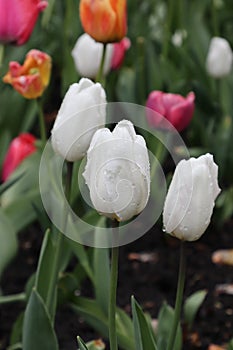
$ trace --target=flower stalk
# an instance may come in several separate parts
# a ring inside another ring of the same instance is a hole
[[[2,67],[4,55],[5,48],[3,44],[0,44],[0,69]]]
[[[181,310],[183,295],[185,280],[186,257],[185,250],[185,242],[181,240],[180,245],[180,254],[179,273],[178,280],[176,297],[175,308],[173,323],[171,333],[169,339],[167,350],[171,350],[174,349],[174,346],[176,338],[177,331],[181,313]]]
[[[109,305],[109,332],[110,350],[118,350],[117,338],[116,327],[116,298],[117,290],[118,268],[119,248],[118,245],[117,245],[113,247],[112,246],[111,259],[111,269],[110,282]],[[119,231],[119,222],[113,219],[112,223],[113,244],[118,244],[117,243],[118,239]]]
[[[40,136],[42,141],[43,147],[45,146],[47,138],[46,137],[46,128],[45,124],[44,115],[43,111],[42,102],[40,98],[37,98],[36,100],[38,112],[39,122],[40,132]]]
[[[105,85],[105,81],[103,72],[104,68],[105,59],[106,57],[107,45],[106,43],[103,44],[103,48],[102,55],[100,65],[97,75],[96,80],[96,82],[100,82],[102,85],[103,86]]]

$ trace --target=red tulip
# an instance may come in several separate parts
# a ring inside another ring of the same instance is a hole
[[[29,38],[33,30],[38,17],[39,12],[43,10],[47,7],[47,1],[37,0],[0,0],[0,42],[5,43],[11,43],[15,44],[20,45],[24,44]]]
[[[125,37],[118,43],[114,43],[113,46],[113,51],[111,63],[111,69],[115,70],[120,68],[123,62],[125,56],[125,52],[129,49],[131,44],[130,40],[126,37]]]
[[[36,151],[35,143],[36,139],[34,136],[28,133],[22,133],[17,137],[13,139],[6,154],[3,164],[2,169],[2,181],[6,181],[13,171],[20,165],[23,160],[31,154]]]
[[[94,40],[104,43],[108,43],[115,42],[119,41],[125,37],[127,29],[126,16],[126,0],[80,0],[80,17],[82,25],[86,33],[90,35]]]
[[[180,132],[187,127],[191,120],[193,115],[195,104],[194,106],[195,94],[191,92],[185,97],[178,94],[166,93],[159,91],[152,91],[149,96],[146,103],[147,110],[146,111],[147,118],[151,126],[164,129],[170,129],[171,125]]]

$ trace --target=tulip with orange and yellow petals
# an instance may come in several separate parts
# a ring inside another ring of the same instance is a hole
[[[21,65],[17,62],[13,61],[9,63],[9,70],[7,74],[2,78],[4,82],[12,85],[14,89],[20,93],[24,97],[28,99],[34,99],[40,97],[43,93],[48,84],[50,79],[51,67],[51,57],[45,53],[34,49],[29,51],[27,55],[23,65]]]
[[[126,8],[126,0],[80,0],[80,16],[82,25],[86,33],[90,35],[94,39],[99,42],[106,43],[116,42],[119,41],[125,37],[127,30],[127,24],[126,17],[127,19]]]

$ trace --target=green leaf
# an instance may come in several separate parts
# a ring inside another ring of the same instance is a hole
[[[95,300],[92,300],[87,298],[77,297],[73,297],[72,302],[70,306],[73,310],[83,317],[86,322],[103,336],[108,338],[108,319],[106,315]],[[134,342],[132,338],[133,334],[131,333],[130,329],[124,329],[124,332],[122,332],[122,322],[124,322],[118,307],[117,312],[116,318],[117,322],[117,333],[119,345],[122,349],[129,350],[135,350]],[[118,325],[118,318],[120,318],[121,326]]]
[[[206,296],[207,292],[206,290],[200,290],[202,291],[198,291],[193,294],[186,299],[184,305],[184,320],[187,325],[188,325],[189,329],[192,327],[193,322],[198,310],[203,302]]]
[[[16,183],[24,174],[22,174],[24,173],[20,174],[12,179],[10,179],[2,184],[0,187],[0,195],[1,195],[8,189]]]
[[[22,312],[17,318],[12,328],[10,339],[10,345],[13,345],[20,342],[22,339],[22,332],[24,317],[24,312]]]
[[[7,215],[0,209],[0,243],[1,241],[0,248],[0,276],[7,265],[15,255],[17,251],[17,247],[18,245],[16,237],[16,232]]]
[[[53,268],[54,252],[55,248],[51,238],[51,233],[49,229],[45,232],[45,233],[40,253],[40,255],[38,263],[36,275],[35,286],[37,291],[40,295],[42,299],[46,302],[48,287],[50,280],[51,272]]]
[[[145,350],[149,349],[152,350],[156,350],[157,348],[152,333],[152,329],[148,322],[146,317],[137,301],[132,297],[131,301],[133,318],[134,332],[136,350]]]
[[[164,303],[160,310],[158,318],[158,327],[156,335],[157,344],[158,350],[162,350],[166,349],[172,326],[174,317],[174,309],[171,307],[166,303]],[[182,333],[180,325],[179,324],[177,331],[175,345],[173,350],[181,350],[182,348]]]
[[[79,350],[88,350],[88,349],[83,340],[78,336],[77,338],[79,347]]]
[[[54,330],[52,326],[51,320],[43,300],[34,288],[30,297],[25,313],[24,321],[23,326],[23,349],[26,350],[58,350],[58,344]]]
[[[92,269],[90,265],[90,264],[87,252],[84,247],[84,246],[70,239],[68,240],[71,247],[71,249],[73,253],[78,259],[80,263],[90,279],[93,281],[94,279],[94,277]]]
[[[227,350],[233,350],[233,338],[228,345]]]
[[[17,179],[13,185],[5,191],[1,197],[1,205],[4,209],[5,212],[9,217],[17,232],[30,223],[36,218],[36,214],[32,204],[37,204],[37,207],[42,206],[40,195],[38,177],[38,172],[40,160],[40,153],[36,152],[23,161],[10,177],[9,181],[10,180],[15,181],[13,180]]]

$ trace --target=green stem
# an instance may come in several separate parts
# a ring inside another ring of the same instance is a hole
[[[116,300],[117,288],[118,270],[118,266],[119,248],[117,245],[116,247],[112,247],[111,262],[110,288],[109,301],[109,332],[110,350],[118,350],[117,338],[116,327]],[[118,222],[114,220],[113,223],[113,242],[115,241],[117,244],[119,231],[118,232],[119,227],[119,223]]]
[[[164,62],[167,58],[169,50],[170,39],[171,35],[171,30],[173,17],[175,2],[174,0],[169,0],[168,3],[167,14],[167,18],[165,26],[165,33],[163,42],[162,53],[162,57],[164,60]]]
[[[0,304],[5,304],[14,302],[25,301],[26,299],[26,294],[24,293],[18,293],[20,294],[8,295],[4,296],[0,296]]]
[[[155,156],[156,160],[155,159],[153,163],[152,163],[150,175],[151,177],[151,181],[153,181],[157,168],[158,164],[162,163],[161,162],[161,159],[160,159],[162,155],[164,148],[164,146],[162,142],[160,140],[159,143],[157,147]]]
[[[60,268],[59,263],[62,251],[62,246],[64,238],[64,236],[62,232],[57,231],[55,251],[54,253],[53,262],[52,272],[50,278],[46,300],[46,305],[50,313],[51,314],[52,314],[54,299],[54,291],[56,287],[57,282]],[[68,162],[67,165],[67,172],[65,189],[66,195],[66,197],[69,201],[70,195],[71,183],[72,179],[73,163]],[[67,222],[67,214],[65,209],[64,211],[63,226],[64,230],[65,230]]]
[[[214,36],[219,36],[219,31],[218,18],[217,11],[215,3],[215,0],[212,0],[211,8],[212,12],[212,23]]]
[[[5,48],[3,44],[0,44],[0,69],[2,66],[4,55]]]
[[[96,77],[96,82],[100,82],[103,86],[105,85],[105,81],[103,72],[105,60],[106,57],[107,45],[105,42],[103,45],[103,49],[102,54],[101,61],[100,65],[99,70]]]
[[[177,330],[180,318],[183,295],[185,279],[185,267],[186,263],[184,245],[184,241],[181,241],[180,246],[180,258],[179,273],[177,289],[176,299],[174,316],[172,328],[168,343],[167,350],[172,350],[174,349],[174,345],[176,338]]]
[[[36,100],[37,104],[39,120],[40,130],[40,135],[43,145],[44,146],[46,142],[47,138],[46,137],[46,128],[45,123],[43,110],[42,106],[42,102],[40,98],[37,98]]]

